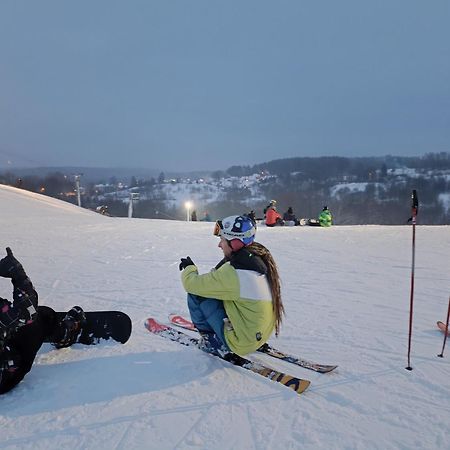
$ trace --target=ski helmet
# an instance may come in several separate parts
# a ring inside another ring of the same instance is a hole
[[[243,215],[241,216],[230,216],[216,222],[216,225],[214,231],[214,235],[223,237],[231,242],[236,239],[240,241],[245,245],[250,245],[254,240],[256,231],[256,227],[250,217]]]

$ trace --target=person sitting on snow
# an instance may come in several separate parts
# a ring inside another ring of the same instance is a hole
[[[6,248],[7,256],[0,260],[0,276],[11,279],[13,286],[13,303],[0,297],[0,394],[6,393],[17,385],[31,369],[35,357],[43,342],[53,342],[56,348],[68,347],[75,342],[85,317],[83,310],[79,307],[73,307],[61,321],[57,320],[55,310],[45,306],[38,306],[38,295],[21,264],[14,256],[10,248]]]
[[[278,212],[276,208],[276,202],[275,200],[271,200],[270,204],[266,207],[264,211],[265,215],[265,222],[266,226],[270,227],[279,226],[283,226],[284,222],[281,216]]]
[[[320,226],[325,227],[330,227],[332,224],[332,215],[330,211],[327,206],[324,206],[322,211],[319,216],[319,222]]]
[[[196,266],[189,256],[181,259],[179,267],[183,286],[187,293],[187,301],[192,321],[201,334],[200,349],[224,358],[231,357],[230,352],[243,356],[253,352],[266,343],[274,331],[278,334],[284,311],[280,291],[280,281],[277,267],[269,250],[255,241],[256,225],[247,215],[228,217],[216,223],[214,234],[220,238],[219,246],[223,253],[223,258],[211,272],[200,275]]]
[[[285,213],[284,212],[283,219],[286,225],[299,225],[299,220],[298,220],[293,212],[293,209],[290,205]]]

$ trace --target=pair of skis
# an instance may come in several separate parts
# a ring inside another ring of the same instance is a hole
[[[292,389],[299,394],[303,393],[307,389],[310,384],[309,380],[298,378],[273,369],[260,363],[247,359],[233,353],[231,353],[222,358],[220,356],[214,355],[236,366],[238,366],[272,380]],[[153,318],[148,318],[145,322],[145,326],[149,332],[171,340],[187,346],[197,346],[199,339],[184,332],[159,322]],[[314,370],[321,372],[332,370],[338,366],[325,366],[296,358],[278,351],[267,345],[266,350],[260,350],[274,357],[280,359]],[[170,314],[169,319],[171,323],[180,327],[194,331],[196,330],[192,323],[180,316]]]
[[[258,352],[266,354],[273,357],[299,366],[311,370],[322,373],[330,372],[338,367],[335,365],[324,365],[290,355],[274,348],[266,343],[258,349]],[[192,331],[197,331],[193,323],[190,321],[179,315],[174,314],[170,314],[169,319],[170,323],[189,330]]]

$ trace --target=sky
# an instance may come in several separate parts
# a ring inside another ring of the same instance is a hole
[[[44,343],[30,372],[12,392],[0,396],[1,450],[115,449],[120,450],[337,450],[436,450],[449,448],[450,422],[450,339],[446,343],[443,359],[436,356],[442,352],[444,338],[435,321],[445,321],[449,299],[450,239],[449,226],[416,226],[414,309],[410,361],[413,371],[406,370],[407,360],[410,296],[412,226],[377,226],[289,227],[268,228],[259,224],[255,239],[271,250],[281,276],[281,292],[286,313],[279,338],[272,337],[269,342],[275,347],[308,360],[339,366],[332,373],[320,374],[257,353],[248,357],[291,375],[312,381],[307,390],[300,396],[284,386],[205,354],[196,348],[188,348],[148,333],[143,324],[150,315],[166,324],[169,313],[189,314],[178,268],[180,258],[190,254],[200,273],[207,273],[222,257],[211,223],[107,217],[69,203],[0,184],[0,258],[5,254],[5,246],[10,246],[36,287],[40,303],[64,312],[76,304],[87,310],[122,310],[131,317],[134,329],[126,345],[104,342],[96,346],[75,345],[59,351]],[[0,277],[0,297],[12,299],[11,281]]]
[[[233,165],[249,165],[286,157],[335,155],[346,156],[419,155],[450,150],[450,3],[446,0],[381,0],[374,2],[355,0],[334,1],[279,0],[217,1],[206,0],[116,1],[4,0],[0,4],[0,169],[29,166],[135,167],[172,171],[203,170],[224,170]]]

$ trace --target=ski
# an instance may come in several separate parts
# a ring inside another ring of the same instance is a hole
[[[169,314],[168,318],[169,318],[170,323],[189,330],[191,331],[195,331],[196,332],[197,330],[195,326],[191,321],[184,318],[183,316],[175,314]]]
[[[332,371],[338,367],[337,365],[326,365],[317,363],[294,356],[281,351],[273,347],[266,343],[258,349],[258,352],[266,354],[270,356],[296,365],[301,367],[321,373],[327,373]],[[190,321],[179,315],[173,314],[169,314],[169,321],[173,324],[191,331],[197,331],[193,323]]]
[[[280,372],[261,364],[242,357],[233,353],[223,358],[217,355],[212,355],[222,360],[260,375],[271,380],[279,383],[293,390],[299,394],[303,393],[307,389],[310,384],[309,380],[299,378]],[[198,338],[190,336],[185,333],[165,324],[162,324],[153,318],[147,318],[144,324],[148,331],[154,334],[181,344],[187,346],[197,346],[198,342]]]
[[[448,330],[447,329],[446,324],[440,321],[438,321],[437,324],[438,328],[444,333],[447,333],[447,336],[450,336],[450,331]]]

